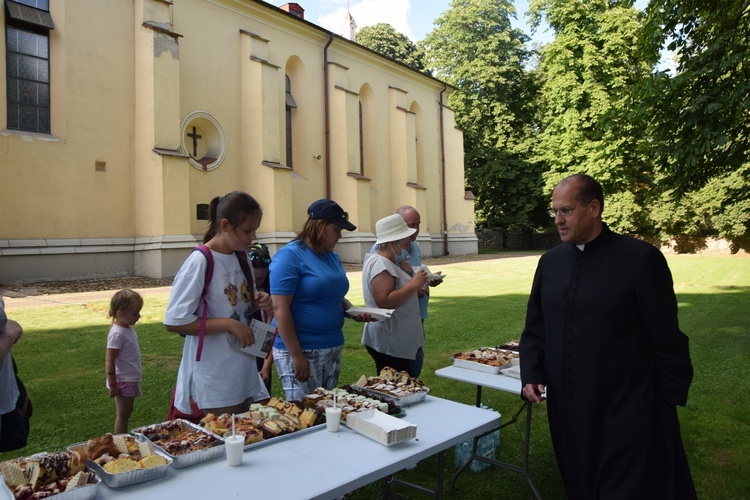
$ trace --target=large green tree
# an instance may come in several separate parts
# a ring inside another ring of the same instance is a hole
[[[627,89],[649,74],[649,65],[639,57],[636,47],[643,14],[634,8],[632,0],[532,0],[530,6],[533,25],[537,26],[544,18],[557,36],[541,50],[539,72],[542,83],[540,101],[542,128],[536,147],[537,154],[547,167],[545,192],[550,193],[554,184],[570,173],[585,172],[601,181],[607,195],[606,214],[608,222],[617,230],[629,232],[643,229],[647,217],[643,209],[651,195],[651,174],[648,160],[636,146],[643,133],[641,124],[624,119],[632,104],[628,96]]]
[[[746,0],[651,0],[646,11],[648,18],[641,37],[642,53],[654,63],[664,47],[674,52],[677,63],[677,75],[663,71],[655,73],[654,78],[637,88],[641,100],[636,118],[648,123],[654,158],[664,175],[663,180],[678,192],[701,188],[712,178],[736,171],[750,160],[750,2]]]
[[[534,101],[536,89],[533,78],[523,68],[530,55],[526,45],[528,38],[522,31],[511,27],[511,19],[517,14],[511,0],[453,0],[448,10],[434,22],[435,28],[422,42],[428,66],[436,76],[456,88],[449,98],[449,104],[456,114],[457,125],[463,130],[467,184],[476,196],[477,218],[479,223],[511,229],[527,229],[538,225],[543,212],[541,173],[538,165],[531,161],[531,146],[535,129]]]
[[[719,236],[734,241],[737,249],[750,235],[750,3],[746,0],[726,0],[715,2],[696,0],[652,0],[647,9],[647,19],[640,38],[643,55],[654,64],[665,47],[672,52],[677,63],[676,73],[657,71],[632,89],[633,110],[630,117],[631,123],[643,123],[647,128],[640,149],[648,152],[656,169],[655,180],[663,189],[650,214],[657,230],[666,235]]]
[[[424,71],[425,67],[424,60],[424,56],[422,50],[406,36],[396,30],[389,23],[380,23],[370,26],[366,26],[359,29],[356,34],[356,42],[392,59],[407,65],[418,71]]]

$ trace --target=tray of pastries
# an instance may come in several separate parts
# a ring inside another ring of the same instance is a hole
[[[27,457],[21,457],[0,463],[0,473],[2,477],[2,484],[10,498],[22,500],[51,497],[62,500],[87,500],[95,497],[100,478],[87,465],[86,459],[78,453],[67,451],[40,453]]]
[[[224,442],[222,438],[187,420],[177,419],[132,430],[135,436],[143,436],[172,459],[171,465],[176,468],[182,468],[224,456]]]
[[[266,404],[252,404],[249,411],[241,414],[236,414],[234,423],[236,431],[245,433],[245,450],[258,448],[271,443],[317,430],[323,427],[324,419],[320,413],[312,408],[304,408],[299,404],[288,402],[281,398],[272,397]],[[232,415],[228,414],[216,415],[210,413],[200,421],[200,425],[205,429],[219,436],[232,430]]]
[[[454,366],[479,371],[495,374],[500,373],[502,369],[517,365],[519,357],[518,352],[509,350],[490,347],[481,347],[481,348],[470,351],[455,354],[452,359]]]
[[[330,390],[319,387],[311,394],[304,396],[302,400],[302,405],[309,408],[314,408],[323,415],[325,412],[325,408],[334,406],[334,404],[342,409],[342,421],[345,421],[348,414],[354,412],[361,412],[373,409],[391,415],[399,415],[403,410],[393,402],[376,393],[370,396],[360,393],[350,386],[343,386],[345,387]]]
[[[392,401],[396,406],[405,407],[423,401],[429,392],[429,388],[424,385],[418,378],[411,377],[406,371],[398,371],[390,367],[384,367],[377,377],[365,377],[363,374],[358,381],[350,386],[351,388],[361,394],[368,395],[376,395],[386,400]]]
[[[88,467],[96,473],[108,487],[116,488],[144,482],[160,478],[165,475],[170,464],[173,460],[164,452],[156,447],[143,436],[135,436],[124,434],[114,435],[109,433],[94,439],[69,446],[68,451],[77,452],[86,458]]]
[[[515,339],[495,347],[498,349],[508,350],[518,352],[520,343],[520,339]]]

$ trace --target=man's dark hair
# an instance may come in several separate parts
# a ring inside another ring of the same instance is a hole
[[[567,183],[574,180],[577,184],[577,191],[575,197],[576,200],[582,204],[587,204],[594,200],[598,200],[600,204],[600,212],[603,212],[604,207],[603,192],[601,184],[594,178],[586,174],[579,173],[570,176],[562,180],[559,184]]]

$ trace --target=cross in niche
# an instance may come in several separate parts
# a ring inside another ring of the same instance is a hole
[[[198,139],[202,138],[202,135],[197,134],[196,128],[194,125],[192,128],[192,133],[188,132],[187,135],[188,137],[192,138],[193,146],[193,157],[195,158],[197,155],[197,147]]]

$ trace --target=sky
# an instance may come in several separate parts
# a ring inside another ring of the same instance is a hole
[[[335,33],[348,37],[349,30],[344,19],[348,3],[350,13],[359,28],[380,23],[389,23],[395,30],[404,34],[414,42],[420,41],[434,28],[433,21],[449,8],[450,0],[300,0],[296,2],[305,9],[305,19]],[[538,28],[536,33],[532,34],[525,15],[529,5],[529,0],[513,0],[516,11],[517,20],[510,19],[513,28],[519,28],[531,38],[532,43],[544,44],[552,40],[553,36],[544,24]],[[636,0],[636,7],[645,8],[648,0]],[[279,6],[288,2],[277,0],[265,0],[274,5]]]
[[[434,28],[433,21],[449,8],[451,0],[296,0],[305,10],[305,19],[328,30],[348,38],[349,28],[345,20],[348,5],[349,11],[359,28],[380,23],[388,23],[397,31],[405,35],[414,42],[420,41]],[[553,40],[553,34],[544,22],[533,34],[525,16],[530,0],[513,0],[516,11],[516,20],[511,19],[512,26],[520,29],[531,38],[531,45],[542,45]],[[660,68],[674,70],[674,64],[669,53],[663,53]],[[642,9],[646,7],[648,0],[636,0],[635,7]],[[280,6],[288,2],[281,0],[265,0],[273,5]]]
[[[359,28],[380,23],[389,23],[395,30],[404,34],[414,42],[420,41],[434,28],[433,21],[449,8],[450,0],[349,0],[296,0],[305,10],[305,19],[335,33],[348,37],[348,30],[344,18],[349,2],[349,11]],[[520,27],[527,35],[531,36],[530,29],[524,19],[524,14],[528,8],[528,0],[514,0],[518,21],[512,23],[513,27]],[[551,34],[540,31],[531,40],[543,43],[552,39]],[[277,7],[288,2],[278,0],[268,1]]]

